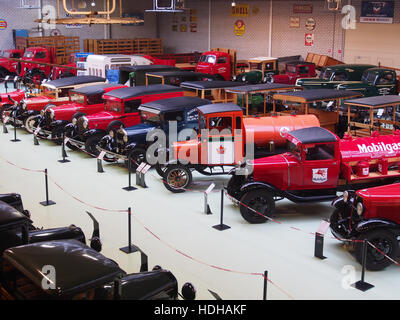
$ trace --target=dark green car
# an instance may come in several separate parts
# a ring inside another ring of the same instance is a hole
[[[383,95],[398,95],[398,81],[396,77],[396,73],[394,70],[382,68],[372,68],[365,71],[362,77],[362,81],[357,83],[348,83],[339,85],[336,89],[343,90],[349,90],[359,92],[365,97]]]
[[[351,83],[354,82],[360,82],[365,71],[372,68],[376,68],[376,66],[367,64],[341,64],[339,65],[329,66],[322,69],[318,78],[301,78],[296,81],[296,86],[301,86],[306,89],[330,89],[334,88],[335,89],[338,85]]]

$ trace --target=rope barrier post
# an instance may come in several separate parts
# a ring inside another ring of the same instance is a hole
[[[37,138],[37,134],[35,133],[33,134],[34,144],[35,146],[39,145],[39,142]]]
[[[151,167],[151,166],[144,162],[142,162],[136,170],[136,185],[141,187],[144,188],[148,188],[145,181],[145,175],[147,172]]]
[[[268,277],[268,271],[264,271],[264,275],[263,276],[264,280],[263,295],[263,300],[267,300],[267,293]]]
[[[14,130],[14,139],[10,140],[12,142],[19,142],[22,140],[18,139],[17,140],[16,125],[16,112],[15,110],[13,114]]]
[[[128,167],[129,183],[128,187],[124,187],[123,190],[127,191],[129,191],[127,192],[136,190],[138,189],[132,186],[131,171],[131,166],[132,168],[131,163],[131,156],[129,153],[128,158]]]
[[[223,214],[224,196],[224,189],[222,189],[221,192],[221,209],[220,220],[220,224],[212,227],[220,231],[223,231],[231,228],[231,227],[224,224],[223,223]]]
[[[137,252],[138,250],[133,244],[132,246],[131,239],[131,208],[129,208],[128,211],[128,246],[126,247],[120,248],[120,250],[127,254],[129,254]]]
[[[102,150],[97,158],[97,172],[99,173],[103,173],[105,172],[103,168],[102,161],[105,155],[105,152],[103,151]]]
[[[322,220],[320,225],[319,228],[315,234],[315,239],[314,256],[322,260],[327,258],[323,255],[324,240],[324,236],[330,225],[329,221],[323,220]]]
[[[68,158],[68,156],[65,149],[65,142],[66,138],[65,136],[65,132],[63,132],[62,137],[62,158],[64,159],[57,161],[61,163],[67,163],[72,161],[66,159],[67,156]]]
[[[212,183],[207,189],[204,193],[204,213],[211,216],[212,212],[208,203],[208,196],[210,192],[214,189],[215,185],[215,183]]]
[[[6,120],[3,119],[3,132],[4,134],[8,134],[8,130],[6,126]]]
[[[363,240],[362,255],[362,265],[361,280],[356,282],[357,283],[352,284],[352,287],[364,292],[374,287],[375,286],[364,281],[365,277],[366,264],[367,254],[367,250],[368,242],[367,240]]]
[[[48,183],[48,169],[45,169],[44,174],[45,172],[45,183],[46,201],[41,202],[39,203],[43,206],[50,206],[56,204],[54,201],[50,200],[49,200]]]

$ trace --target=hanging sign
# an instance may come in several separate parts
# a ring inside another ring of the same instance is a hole
[[[6,29],[8,25],[6,21],[7,20],[1,19],[0,20],[0,30],[2,30]]]
[[[235,22],[234,29],[235,35],[239,36],[243,36],[245,32],[245,24],[243,20],[238,20]]]
[[[237,6],[232,6],[231,9],[231,16],[236,17],[248,17],[250,13],[250,5],[238,4],[235,5]]]
[[[360,22],[375,23],[393,23],[394,13],[394,1],[362,1],[360,20]]]
[[[314,34],[310,33],[306,33],[305,36],[305,46],[313,46],[314,44]]]
[[[293,6],[293,12],[294,14],[305,13],[311,14],[313,11],[313,5],[311,4],[296,4],[294,5]]]

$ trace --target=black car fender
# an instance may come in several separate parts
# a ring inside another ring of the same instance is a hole
[[[65,127],[65,126],[70,123],[69,122],[65,120],[56,120],[52,122],[51,121],[50,127],[53,129],[61,127]]]
[[[27,118],[31,116],[38,115],[40,115],[40,112],[36,110],[27,110],[23,112],[22,115],[23,118]]]
[[[364,220],[359,222],[355,228],[355,229],[358,233],[362,233],[377,229],[389,229],[396,230],[397,228],[397,233],[400,233],[400,225],[390,220],[382,218],[371,218],[373,219]]]
[[[106,135],[106,131],[101,129],[93,129],[86,131],[83,135],[83,137],[85,140],[95,135],[99,134]]]
[[[85,236],[81,228],[72,225],[68,227],[57,228],[51,229],[40,229],[34,230],[29,232],[29,242],[32,243],[57,240],[74,239],[84,243],[86,242]]]
[[[267,183],[255,181],[251,181],[242,185],[240,189],[241,194],[243,194],[249,192],[253,190],[259,189],[263,189],[276,195],[280,195],[282,193],[281,190],[280,190],[274,186]]]
[[[346,202],[345,204],[343,195],[338,197],[334,200],[333,200],[331,205],[335,208],[340,210],[344,210],[346,206]]]
[[[133,151],[136,147],[141,147],[136,143],[135,142],[128,144],[125,148],[125,149],[127,153],[127,154]]]

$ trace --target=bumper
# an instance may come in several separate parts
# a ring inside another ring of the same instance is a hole
[[[81,149],[85,147],[85,142],[83,141],[72,138],[68,138],[68,141],[71,145]]]
[[[102,148],[98,146],[96,146],[97,150],[99,150],[101,154],[102,151],[103,153],[104,151],[105,155],[111,158],[115,158],[125,161],[129,160],[128,159],[128,157],[124,155],[113,152]]]

